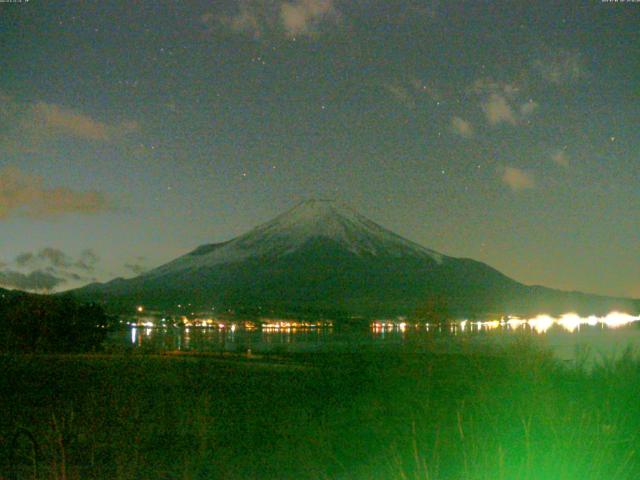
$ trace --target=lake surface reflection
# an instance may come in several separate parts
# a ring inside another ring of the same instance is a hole
[[[372,322],[368,328],[321,327],[315,328],[261,328],[247,329],[231,324],[223,328],[193,327],[132,327],[112,334],[108,342],[115,347],[148,352],[165,352],[169,351],[258,353],[275,352],[332,352],[383,351],[387,349],[408,349],[427,352],[446,353],[477,351],[526,339],[535,345],[549,349],[561,360],[570,360],[587,353],[592,360],[601,356],[610,357],[623,353],[627,348],[640,349],[640,318],[615,314],[604,317],[580,317],[570,314],[555,318],[543,316],[526,319],[513,318],[482,322],[464,321],[443,325],[414,325],[392,322]]]

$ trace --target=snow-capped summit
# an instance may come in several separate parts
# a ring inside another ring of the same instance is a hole
[[[122,308],[129,312],[133,304],[171,310],[188,303],[194,310],[229,309],[256,315],[267,313],[289,315],[413,315],[437,318],[445,314],[461,317],[488,312],[518,314],[581,312],[586,314],[605,313],[613,309],[631,311],[640,308],[625,300],[579,294],[522,285],[487,265],[473,260],[442,255],[401,237],[369,220],[342,203],[329,200],[308,200],[243,235],[222,243],[204,245],[164,265],[131,279],[117,279],[104,284],[92,284],[74,292],[86,300],[108,302],[114,309]]]
[[[311,199],[303,202],[271,221],[259,226],[239,239],[242,245],[250,245],[267,240],[285,241],[290,250],[294,250],[311,239],[324,238],[339,243],[353,253],[359,255],[364,254],[379,255],[377,254],[402,255],[406,254],[427,255],[440,262],[442,255],[407,240],[378,225],[355,211],[345,204],[332,200],[321,200]]]
[[[439,263],[443,260],[443,255],[405,239],[382,227],[356,212],[348,206],[338,201],[322,199],[311,199],[300,203],[288,211],[242,235],[229,241],[218,244],[203,245],[190,253],[145,274],[149,277],[182,271],[210,267],[221,264],[237,262],[248,258],[279,257],[295,252],[313,240],[329,241],[357,256],[380,256],[399,257],[406,256],[427,257]]]

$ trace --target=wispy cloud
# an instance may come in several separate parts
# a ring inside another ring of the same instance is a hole
[[[563,167],[568,168],[570,164],[570,160],[569,156],[564,149],[560,149],[556,151],[551,155],[551,157],[552,161],[559,165]]]
[[[538,109],[539,104],[531,98],[525,101],[522,100],[523,93],[520,86],[515,83],[503,82],[498,82],[488,78],[484,78],[476,80],[466,92],[476,95],[480,98],[480,105],[487,121],[488,125],[495,126],[500,124],[517,125],[529,122],[528,118]]]
[[[11,270],[0,271],[0,286],[7,288],[13,288],[22,290],[37,291],[50,291],[67,281],[63,278],[57,277],[56,275],[45,271],[39,270],[28,273],[23,273]]]
[[[501,178],[502,180],[512,191],[517,192],[528,189],[531,189],[535,187],[535,180],[532,174],[519,168],[507,166],[503,170]]]
[[[492,93],[482,104],[482,108],[485,114],[485,116],[489,124],[493,126],[497,125],[501,123],[505,123],[513,125],[517,125],[516,114],[509,104],[505,96],[497,93]]]
[[[468,139],[473,137],[475,132],[473,127],[471,123],[457,116],[453,116],[451,123],[451,127],[453,132],[463,137]]]
[[[72,213],[89,214],[95,214],[113,210],[113,206],[102,193],[95,191],[76,191],[66,187],[56,187],[50,188],[44,185],[42,177],[24,173],[17,168],[9,166],[0,169],[0,221],[13,217],[24,217],[40,219],[44,219]]]
[[[407,78],[392,78],[386,81],[375,84],[380,85],[396,100],[408,109],[412,110],[430,104],[441,105],[445,100],[445,96],[441,89],[435,85],[433,81],[428,81],[422,80],[416,77],[411,76]],[[428,100],[427,104],[424,100]]]
[[[36,253],[28,252],[22,253],[16,257],[16,264],[21,267],[33,267],[39,264],[44,263],[54,267],[59,267],[66,268],[73,264],[73,262],[71,258],[58,249],[50,247],[47,247]]]
[[[75,261],[74,266],[82,270],[90,272],[94,270],[97,263],[98,263],[99,259],[98,255],[94,251],[90,249],[86,249],[82,251],[82,252],[80,257]]]
[[[335,26],[340,23],[342,16],[335,6],[333,0],[240,0],[235,11],[229,14],[218,15],[208,11],[200,17],[200,21],[208,28],[218,25],[232,32],[247,35],[259,40],[267,34],[291,37],[310,37],[318,35],[326,26]]]
[[[70,136],[87,140],[102,141],[109,141],[130,133],[136,132],[140,127],[136,121],[125,121],[115,124],[111,124],[97,120],[77,110],[56,104],[43,102],[35,102],[22,122],[22,128],[43,135],[57,135]]]
[[[124,268],[128,270],[135,275],[139,275],[143,273],[149,269],[144,263],[146,258],[138,256],[133,262],[128,262],[124,264]]]
[[[265,29],[272,28],[275,22],[273,14],[269,14],[270,4],[263,2],[241,0],[238,4],[238,8],[236,12],[230,15],[223,15],[216,17],[211,11],[201,16],[201,20],[205,25],[210,26],[217,22],[224,27],[235,33],[246,34],[258,39],[264,34]]]
[[[68,255],[59,249],[52,247],[46,247],[36,252],[25,252],[18,255],[15,260],[15,264],[19,267],[38,268],[59,268],[66,269],[71,268],[89,272],[94,270],[99,258],[96,253],[89,249],[83,250],[78,258],[74,258]]]
[[[99,120],[76,109],[58,104],[40,101],[32,102],[19,102],[7,95],[0,94],[0,124],[7,126],[0,134],[0,145],[9,151],[32,152],[43,151],[46,144],[60,137],[69,137],[87,141],[104,143],[120,140],[128,135],[139,131],[139,126],[137,122],[128,120],[112,123]]]
[[[109,139],[110,135],[110,128],[106,124],[77,111],[54,104],[42,102],[38,102],[33,105],[28,119],[29,125],[23,125],[25,126],[50,133],[68,135],[91,140],[100,140],[105,141]]]
[[[407,108],[411,110],[416,109],[416,101],[413,94],[410,89],[398,83],[386,83],[382,85],[392,97],[397,101]]]
[[[531,99],[528,100],[528,101],[520,105],[520,106],[519,110],[522,117],[526,117],[532,114],[538,109],[539,105],[539,104]]]
[[[94,280],[91,275],[95,268],[99,258],[91,249],[85,249],[76,257],[69,255],[56,247],[45,247],[37,251],[31,252],[24,252],[18,255],[11,264],[0,261],[0,286],[35,291],[50,291],[67,282],[84,282]]]
[[[545,80],[556,85],[564,85],[573,83],[587,77],[589,73],[583,57],[579,52],[570,50],[560,49],[546,54],[533,61],[533,69]]]
[[[515,83],[499,82],[489,78],[480,78],[475,81],[467,90],[468,93],[472,93],[484,97],[492,94],[496,94],[513,99],[519,94],[520,89]]]
[[[286,34],[293,37],[303,35],[309,35],[315,33],[321,22],[326,21],[335,22],[338,16],[333,4],[333,0],[296,0],[296,1],[283,3],[280,7],[280,17]]]

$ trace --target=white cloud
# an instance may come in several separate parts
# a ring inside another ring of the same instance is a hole
[[[240,0],[234,13],[226,15],[218,15],[208,12],[201,15],[200,20],[208,29],[216,23],[235,33],[244,34],[259,39],[268,34],[275,35],[284,35],[289,37],[312,36],[317,35],[325,25],[334,25],[339,22],[341,16],[334,4],[334,0]]]
[[[493,126],[503,123],[507,123],[515,126],[517,123],[516,115],[506,99],[503,95],[496,93],[492,93],[482,104],[482,108],[485,114],[485,116],[489,124]]]
[[[451,123],[451,127],[453,132],[465,138],[472,138],[474,135],[474,129],[471,123],[457,116],[453,116]]]
[[[531,189],[535,187],[535,181],[534,176],[530,173],[515,167],[510,167],[508,166],[504,168],[501,179],[512,191],[516,192],[528,189]]]
[[[280,9],[280,18],[286,34],[293,37],[303,35],[309,35],[315,32],[321,21],[329,19],[335,20],[337,14],[333,4],[333,0],[298,0],[294,2],[286,2],[281,4]]]
[[[467,93],[476,94],[480,99],[480,104],[487,121],[492,127],[504,123],[512,125],[524,124],[524,118],[531,115],[538,109],[539,105],[537,102],[530,98],[526,101],[521,100],[522,91],[520,86],[515,83],[501,82],[495,81],[490,78],[482,78],[477,80],[467,89]]]

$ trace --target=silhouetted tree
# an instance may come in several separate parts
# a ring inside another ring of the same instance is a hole
[[[98,349],[106,336],[109,325],[109,318],[100,306],[93,304],[80,304],[70,297],[60,297],[26,294],[16,294],[0,302],[0,348],[5,351],[34,352],[83,352]]]

